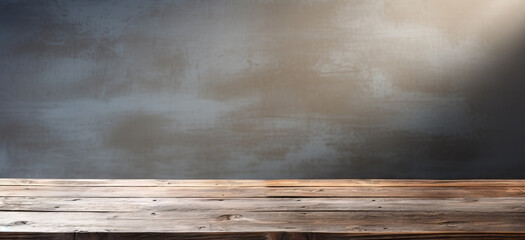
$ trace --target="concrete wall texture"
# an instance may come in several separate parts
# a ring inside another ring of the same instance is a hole
[[[0,177],[93,178],[476,178],[525,178],[525,109],[525,42],[522,37],[525,31],[524,0],[434,0],[320,1],[278,0],[102,1],[17,1],[0,1]]]

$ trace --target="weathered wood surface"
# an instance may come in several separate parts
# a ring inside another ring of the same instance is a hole
[[[95,179],[68,180],[62,179],[0,179],[0,239],[263,239],[267,240],[288,239],[441,239],[445,238],[464,239],[525,239],[525,180],[288,180],[111,180]]]

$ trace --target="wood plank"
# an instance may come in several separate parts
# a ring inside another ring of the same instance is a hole
[[[267,233],[263,232],[253,233],[36,233],[14,232],[0,234],[0,240],[11,240],[15,239],[24,240],[245,240],[313,240],[364,240],[399,239],[408,240],[415,239],[438,240],[446,239],[467,240],[475,239],[484,240],[490,240],[525,239],[525,235],[514,233],[504,233],[500,232],[494,233],[489,232],[449,233],[407,233],[401,234],[397,233],[377,234],[349,233],[301,233],[279,232],[271,232]]]
[[[71,186],[67,187],[59,186],[0,186],[1,196],[53,197],[74,197],[78,198],[99,197],[105,197],[112,198],[119,197],[136,198],[149,197],[164,198],[168,197],[189,198],[248,198],[277,197],[322,197],[326,198],[331,197],[385,197],[392,198],[403,197],[436,198],[479,197],[520,197],[525,195],[525,187],[405,187],[83,187]]]
[[[525,216],[523,212],[502,213],[466,212],[448,212],[426,211],[422,212],[412,211],[407,212],[397,211],[358,211],[324,212],[262,212],[240,211],[208,211],[194,212],[169,211],[157,212],[122,212],[118,213],[68,212],[6,212],[0,212],[0,231],[8,231],[69,232],[223,232],[251,232],[274,231],[309,232],[410,232],[460,231],[525,232],[524,226]]]
[[[339,211],[450,211],[473,212],[525,212],[525,201],[521,198],[460,198],[438,199],[432,198],[428,199],[412,198],[113,198],[109,201],[105,198],[44,198],[22,197],[1,197],[0,202],[0,211],[15,211],[76,212],[127,212],[150,211],[206,211],[215,210],[270,211],[276,212],[295,211],[307,212],[312,211],[322,212]]]
[[[456,180],[423,180],[417,179],[413,180],[405,179],[295,179],[273,180],[202,180],[200,179],[192,180],[132,179],[37,179],[15,178],[0,178],[0,186],[74,186],[78,187],[83,186],[116,186],[129,187],[140,186],[145,187],[166,186],[175,187],[179,186],[188,187],[232,186],[237,187],[279,187],[283,186],[304,187],[355,187],[359,186],[380,187],[392,187],[397,186],[406,187],[410,186],[415,187],[445,187],[449,186],[462,187],[485,187],[514,186],[521,187],[525,186],[525,179],[521,180],[476,179]]]
[[[389,239],[440,239],[444,238],[465,239],[517,239],[525,236],[525,187],[522,180],[450,181],[428,180],[214,180],[134,180],[9,179],[0,181],[0,239],[121,239],[126,236],[132,239],[249,239]]]

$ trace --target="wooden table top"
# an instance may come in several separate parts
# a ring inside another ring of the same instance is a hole
[[[262,239],[266,240],[291,239],[439,239],[445,238],[466,239],[525,239],[525,180],[170,180],[40,179],[0,179],[0,239]]]

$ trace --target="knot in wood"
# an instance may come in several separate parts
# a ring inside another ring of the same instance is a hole
[[[226,215],[222,215],[218,217],[217,216],[217,220],[222,221],[238,219],[242,218],[243,216],[239,214],[224,214]]]

